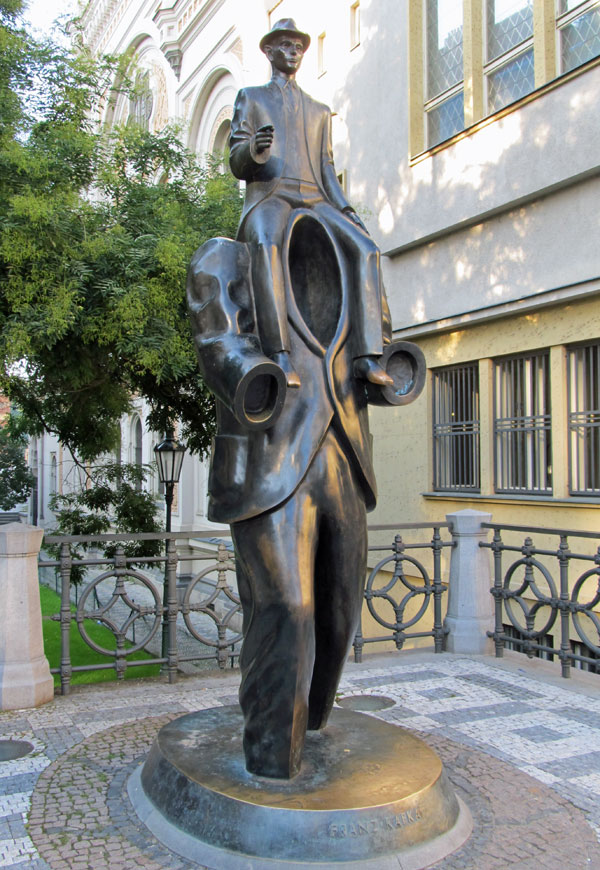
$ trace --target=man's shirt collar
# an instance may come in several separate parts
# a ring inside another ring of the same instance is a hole
[[[287,87],[291,87],[294,89],[298,89],[298,86],[294,78],[288,78],[282,73],[278,70],[274,70],[276,71],[273,73],[271,81],[277,84],[282,91]]]

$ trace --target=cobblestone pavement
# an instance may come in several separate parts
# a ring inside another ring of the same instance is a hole
[[[550,663],[531,663],[515,653],[503,662],[445,654],[405,653],[367,658],[362,665],[348,664],[340,689],[340,696],[352,697],[355,709],[369,706],[369,697],[383,695],[396,703],[372,714],[419,732],[441,756],[455,788],[472,810],[475,832],[462,849],[435,865],[437,870],[495,870],[504,866],[529,870],[600,869],[600,675],[576,675],[572,681],[561,680]],[[140,681],[81,688],[38,709],[0,714],[0,738],[25,739],[34,746],[33,752],[21,759],[0,763],[0,866],[58,870],[126,870],[139,867],[151,870],[187,870],[192,866],[156,841],[134,815],[125,790],[128,776],[143,759],[159,727],[174,716],[204,708],[237,703],[238,672],[232,671],[185,678],[172,686],[160,681]]]

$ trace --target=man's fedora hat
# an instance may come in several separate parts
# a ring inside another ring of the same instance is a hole
[[[277,36],[288,35],[295,37],[301,40],[304,47],[304,52],[308,49],[311,40],[309,35],[301,31],[297,28],[294,20],[290,18],[278,20],[273,26],[270,32],[263,37],[260,42],[260,49],[264,52],[271,39]]]

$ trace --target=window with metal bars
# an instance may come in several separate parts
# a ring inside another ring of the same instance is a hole
[[[494,432],[495,492],[502,493],[552,494],[551,424],[550,403],[550,375],[549,352],[544,352],[497,361],[494,365]]]
[[[568,387],[569,469],[569,490],[572,495],[600,496],[600,342],[589,345],[570,348],[567,355]]]
[[[433,441],[434,491],[468,491],[475,492],[480,490],[480,437],[478,364],[474,363],[438,370],[433,373]]]

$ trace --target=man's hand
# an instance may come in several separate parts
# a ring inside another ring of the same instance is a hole
[[[260,127],[254,135],[254,145],[256,152],[260,154],[271,147],[274,136],[274,129],[273,125],[265,125]]]
[[[349,218],[366,233],[369,235],[368,231],[366,227],[357,213],[351,208],[344,208],[344,214]]]

